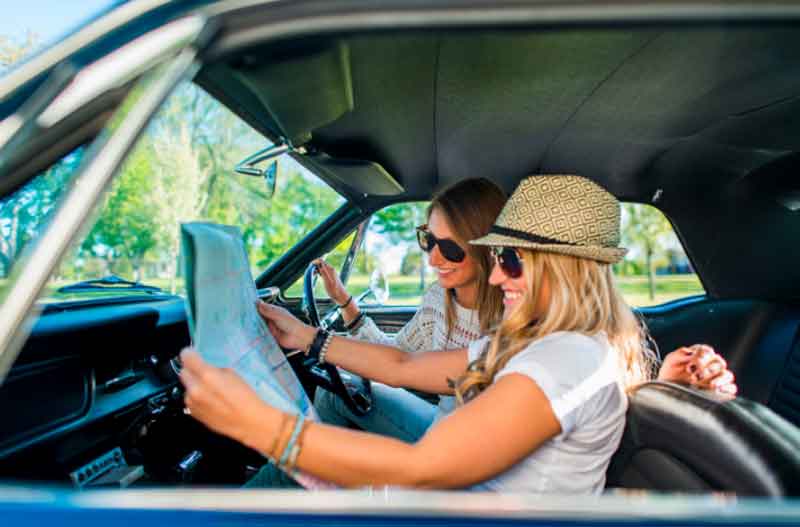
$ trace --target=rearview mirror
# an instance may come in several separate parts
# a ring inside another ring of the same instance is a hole
[[[263,174],[266,189],[267,197],[271,198],[274,194],[276,185],[278,170],[278,164],[277,160],[273,160],[267,167]]]
[[[277,145],[271,145],[249,156],[237,164],[234,169],[237,173],[264,178],[266,189],[266,197],[271,198],[274,194],[276,185],[278,170],[277,158],[292,149],[288,144],[279,144]],[[256,165],[267,161],[270,161],[265,169],[256,168]]]

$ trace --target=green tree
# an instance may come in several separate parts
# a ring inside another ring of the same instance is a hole
[[[637,204],[623,204],[622,236],[624,245],[641,253],[644,259],[644,267],[647,271],[649,296],[652,301],[655,297],[655,268],[656,260],[666,254],[666,238],[672,234],[672,226],[661,212],[652,206]]]
[[[13,264],[29,241],[37,237],[43,230],[47,224],[58,200],[69,185],[69,180],[82,158],[83,149],[78,149],[65,157],[42,174],[32,180],[9,197],[0,201],[0,266],[2,266],[2,276],[7,276]]]
[[[424,266],[423,258],[419,251],[408,250],[402,260],[400,271],[402,275],[409,276],[420,271],[420,267]]]
[[[83,251],[105,259],[107,263],[106,272],[124,275],[123,268],[128,267],[132,270],[134,280],[141,280],[141,270],[145,254],[156,245],[158,228],[153,206],[153,169],[149,150],[145,147],[136,149],[126,162],[119,177],[115,180],[101,213],[82,246]]]

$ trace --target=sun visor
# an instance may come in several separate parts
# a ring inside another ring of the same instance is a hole
[[[379,196],[393,196],[404,193],[405,189],[379,164],[364,160],[335,158],[322,153],[314,153],[295,157],[300,162],[324,179],[335,188],[353,196],[363,197],[364,195]]]
[[[277,130],[297,147],[309,141],[313,130],[332,122],[353,109],[353,95],[348,48],[343,43],[329,43],[299,50],[284,56],[260,56],[256,59],[243,61],[237,65],[234,74],[260,101],[268,112]]]

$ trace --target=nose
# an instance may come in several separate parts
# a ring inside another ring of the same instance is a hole
[[[429,265],[432,267],[438,267],[442,265],[445,260],[439,251],[439,247],[437,243],[428,254]]]
[[[489,283],[492,285],[498,286],[502,284],[507,278],[506,274],[501,270],[499,264],[495,261],[493,266],[492,271],[489,277]]]

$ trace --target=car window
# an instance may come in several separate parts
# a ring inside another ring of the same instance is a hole
[[[389,297],[378,299],[373,293],[365,296],[362,303],[404,306],[418,306],[422,295],[435,277],[416,241],[416,227],[425,222],[427,202],[413,202],[389,206],[375,213],[371,218],[361,246],[355,257],[347,283],[347,289],[355,297],[366,293],[377,271],[388,285]],[[355,235],[351,234],[325,257],[341,273],[344,259]],[[287,296],[300,296],[302,289],[302,277],[285,292]],[[314,291],[317,298],[328,298],[322,283],[319,279]]]
[[[656,208],[648,205],[625,202],[622,206],[621,228],[622,234],[622,245],[627,248],[628,252],[622,262],[615,264],[614,269],[618,284],[626,301],[633,307],[642,307],[656,305],[692,295],[705,294],[704,289],[668,219]]]
[[[613,267],[617,282],[626,301],[633,307],[651,306],[690,296],[704,294],[704,289],[669,221],[659,210],[651,206],[626,202],[622,207],[622,244],[629,249],[625,259]],[[385,305],[417,306],[425,289],[436,279],[424,253],[417,246],[414,227],[424,223],[426,202],[392,205],[373,215],[362,246],[356,256],[347,285],[348,291],[356,297],[367,289],[373,272],[379,268],[387,278],[390,293]],[[351,234],[326,257],[333,266],[341,271],[343,260],[354,238]],[[287,296],[300,296],[302,278],[286,291]],[[318,298],[328,297],[319,280],[314,289]],[[377,303],[373,295],[364,301]]]
[[[264,179],[235,173],[232,168],[244,158],[270,144],[265,138],[196,85],[187,83],[178,87],[149,125],[121,168],[97,211],[93,225],[63,261],[48,285],[43,300],[47,302],[75,299],[75,295],[56,293],[61,286],[112,275],[158,287],[168,293],[183,293],[184,285],[179,259],[180,247],[179,223],[189,221],[208,221],[238,226],[242,231],[254,276],[259,273],[341,205],[345,200],[318,178],[286,154],[278,159],[278,173],[275,194],[269,199]],[[37,177],[13,196],[0,202],[5,246],[21,245],[37,237],[66,180],[80,161],[80,150]],[[103,297],[123,294],[121,287],[100,292]]]
[[[6,288],[17,263],[23,259],[27,248],[42,235],[54,213],[59,202],[71,184],[86,150],[83,146],[68,154],[16,191],[0,200],[0,290],[4,298]],[[46,294],[52,293],[58,286],[59,277],[46,287]]]

